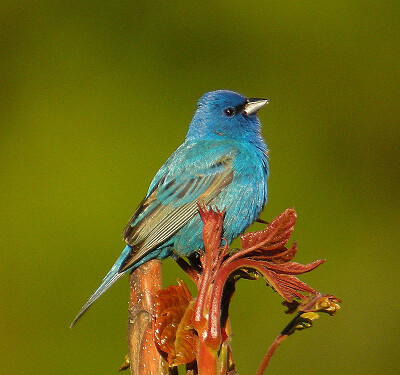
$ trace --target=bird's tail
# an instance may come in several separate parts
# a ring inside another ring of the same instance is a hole
[[[128,244],[103,280],[99,287],[93,293],[88,300],[81,309],[69,327],[72,328],[81,317],[94,302],[105,292],[110,288],[112,284],[120,278],[125,272],[120,273],[118,272],[122,263],[130,253],[131,248]]]

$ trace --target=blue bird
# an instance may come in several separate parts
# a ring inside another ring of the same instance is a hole
[[[198,213],[198,203],[211,204],[226,210],[223,226],[223,236],[229,243],[257,219],[267,200],[267,190],[268,166],[267,147],[261,135],[261,126],[256,112],[267,103],[267,99],[257,99],[247,98],[233,91],[218,90],[204,94],[199,100],[184,142],[168,159],[155,175],[146,195],[124,229],[123,236],[127,245],[99,286],[81,309],[71,325],[71,328],[84,313],[112,284],[126,273],[133,270],[151,259],[163,259],[169,257],[190,256],[203,249],[201,217]]]

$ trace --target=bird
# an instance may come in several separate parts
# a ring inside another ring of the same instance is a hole
[[[269,173],[268,154],[267,146],[261,134],[261,124],[257,115],[258,110],[268,103],[268,99],[248,98],[231,90],[216,90],[205,93],[199,100],[184,141],[172,154],[154,176],[146,195],[128,222],[123,232],[123,236],[126,246],[99,286],[83,306],[71,324],[71,329],[92,304],[122,276],[150,260],[193,256],[204,249],[202,238],[202,223],[198,210],[198,204],[211,205],[225,211],[222,236],[228,243],[241,234],[258,218],[267,201],[267,181]]]

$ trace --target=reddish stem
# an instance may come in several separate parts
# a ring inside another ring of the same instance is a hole
[[[200,278],[200,284],[198,288],[199,291],[196,304],[194,311],[193,318],[194,328],[198,331],[203,329],[203,326],[206,322],[204,315],[206,299],[207,299],[207,293],[209,293],[209,287],[211,284],[211,280],[213,268],[212,266],[214,249],[211,246],[206,239],[206,226],[203,226],[203,233],[204,245],[205,249],[201,259],[202,263],[203,272]]]
[[[269,363],[269,362],[278,346],[289,336],[285,335],[279,334],[275,339],[269,348],[262,361],[257,371],[256,375],[263,375]]]
[[[197,366],[199,375],[218,375],[218,359],[217,352],[211,348],[205,342],[202,337],[199,336],[198,344],[197,359]]]
[[[211,304],[209,312],[209,323],[207,335],[213,338],[221,337],[221,305],[222,297],[225,285],[231,273],[238,269],[238,262],[230,263],[226,265],[225,264],[219,269],[214,281],[212,291],[211,300]]]
[[[161,374],[168,374],[168,369],[165,362],[160,355],[154,343],[154,332],[152,322],[154,299],[157,291],[161,289],[162,285],[161,276],[161,262],[158,260],[152,260],[136,269],[130,276],[130,296],[129,309],[128,332],[128,340],[131,375]]]

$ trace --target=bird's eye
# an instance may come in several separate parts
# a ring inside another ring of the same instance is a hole
[[[229,107],[224,110],[224,114],[229,117],[232,117],[235,113],[235,111],[233,107]]]

